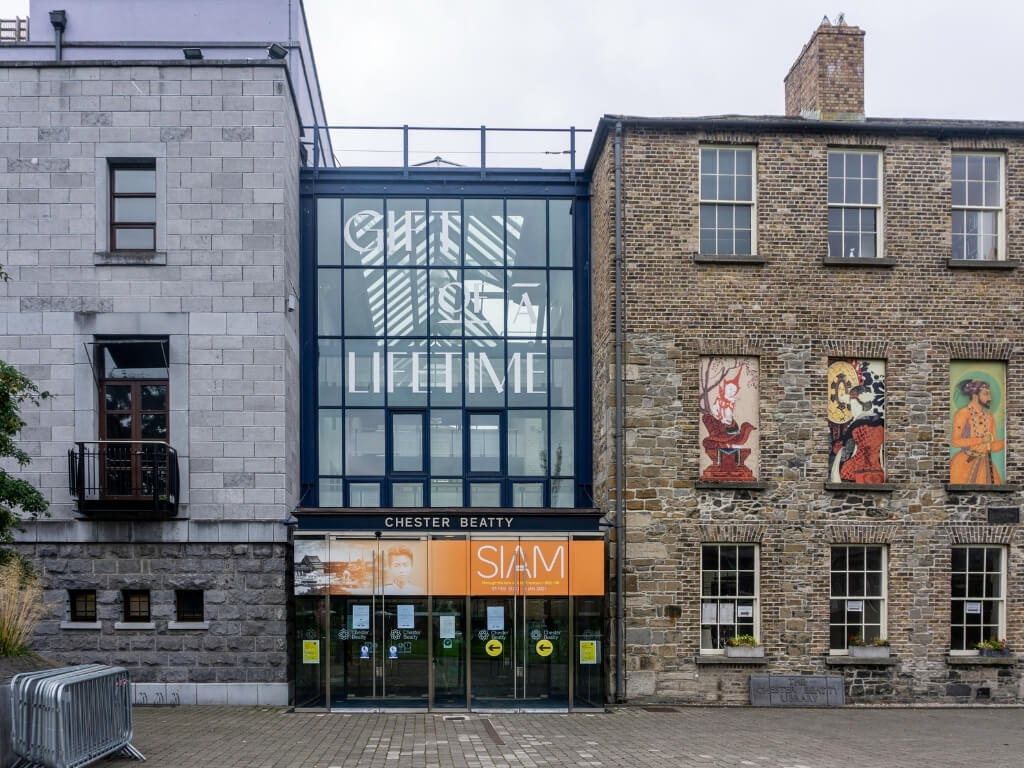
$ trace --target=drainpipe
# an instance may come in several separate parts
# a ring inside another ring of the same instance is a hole
[[[623,321],[622,250],[622,121],[616,123],[614,144],[615,162],[615,198],[614,202],[615,232],[614,278],[615,282],[615,312],[614,316],[615,334],[615,439],[616,511],[615,515],[616,551],[616,703],[625,701],[624,664],[624,638],[625,632],[623,568],[625,550],[624,497],[625,476],[624,467],[624,433],[623,339],[624,335]]]
[[[55,10],[49,12],[50,21],[55,30],[56,52],[55,60],[59,62],[62,60],[63,37],[66,26],[67,16],[65,10]]]

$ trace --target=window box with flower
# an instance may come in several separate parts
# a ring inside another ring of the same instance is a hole
[[[995,637],[992,637],[987,640],[982,641],[976,644],[976,648],[982,657],[1008,657],[1012,654],[1008,648],[1005,640],[1001,640]]]
[[[890,649],[888,641],[884,638],[880,637],[874,639],[866,643],[861,635],[850,635],[848,642],[849,655],[856,658],[888,658],[890,654]]]
[[[764,656],[764,649],[752,635],[746,634],[741,634],[733,637],[728,640],[725,647],[726,657],[743,658],[759,658]]]

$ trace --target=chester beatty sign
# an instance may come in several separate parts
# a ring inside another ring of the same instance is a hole
[[[385,533],[413,532],[422,533],[471,533],[475,532],[512,533],[567,532],[573,533],[600,532],[600,512],[595,509],[452,509],[377,509],[351,508],[347,509],[308,508],[297,511],[298,530],[365,531]]]

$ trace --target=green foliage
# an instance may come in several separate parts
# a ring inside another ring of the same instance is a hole
[[[15,443],[15,438],[26,423],[21,417],[21,408],[26,405],[38,406],[42,400],[49,399],[52,394],[41,390],[27,377],[5,361],[0,360],[0,459],[13,459],[21,468],[30,464],[30,456]],[[0,547],[11,544],[13,540],[12,531],[21,528],[21,520],[26,517],[33,519],[45,514],[48,504],[41,492],[24,479],[13,477],[0,466]],[[0,550],[0,562],[10,561],[11,555]],[[7,281],[10,277],[0,266],[0,279]]]
[[[755,637],[749,634],[740,634],[730,638],[727,642],[728,645],[734,647],[757,647],[759,644]]]

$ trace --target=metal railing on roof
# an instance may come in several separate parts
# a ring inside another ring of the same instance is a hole
[[[0,42],[29,42],[29,18],[16,17],[12,19],[0,19]]]
[[[473,173],[486,180],[489,170],[534,168],[544,170],[567,170],[575,181],[577,170],[578,141],[582,133],[589,138],[590,129],[569,128],[523,128],[487,127],[353,125],[325,126],[303,126],[312,132],[312,165],[314,169],[337,167],[401,168],[405,177],[414,171],[438,167],[451,171]],[[322,133],[342,132],[345,137],[362,136],[364,146],[346,144],[345,139],[331,135],[331,143],[335,148],[335,155],[325,157]]]

